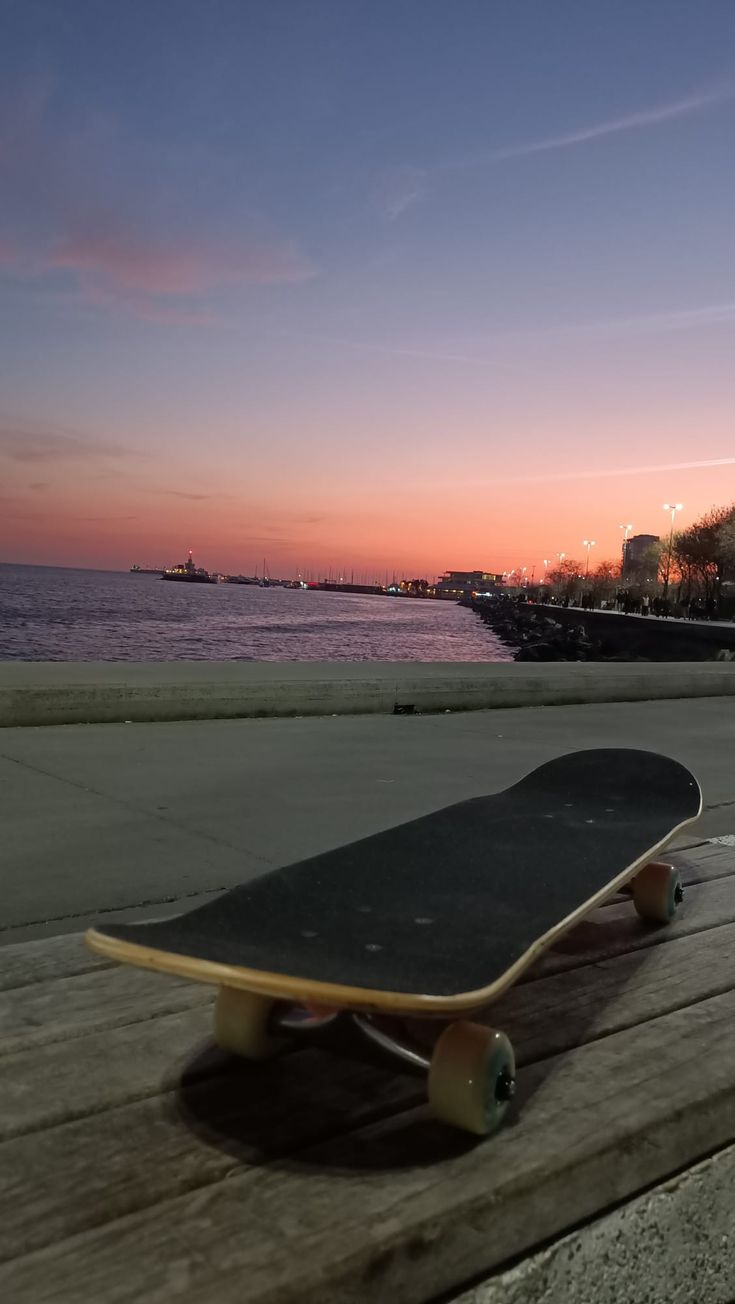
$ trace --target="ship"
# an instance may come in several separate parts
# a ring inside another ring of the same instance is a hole
[[[165,580],[182,582],[214,584],[218,583],[218,577],[195,565],[190,551],[186,562],[164,569],[161,578]]]
[[[137,564],[132,564],[129,569],[129,573],[138,574],[155,574],[162,576],[165,570],[165,566],[141,566]]]

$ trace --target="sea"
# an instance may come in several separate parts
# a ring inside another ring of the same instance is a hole
[[[452,602],[226,584],[206,585],[164,582],[156,575],[32,566],[0,565],[0,660],[67,661],[167,661],[190,660],[499,662],[512,660],[512,654],[471,611]]]

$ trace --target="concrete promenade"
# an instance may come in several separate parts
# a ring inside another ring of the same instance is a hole
[[[116,663],[0,662],[0,727],[260,717],[384,714],[399,710],[430,712],[722,696],[735,693],[735,663],[695,661],[691,663],[484,663],[338,662],[334,663],[202,662]]]
[[[139,916],[172,914],[242,880],[458,800],[502,788],[545,759],[568,750],[595,746],[629,746],[656,749],[682,760],[697,773],[705,794],[705,813],[693,839],[735,833],[735,703],[730,697],[545,707],[418,716],[366,715],[295,719],[254,719],[145,724],[74,725],[61,728],[6,728],[0,732],[0,801],[2,809],[2,943],[80,930],[103,911]],[[716,669],[731,676],[733,667],[696,667],[697,674]],[[576,672],[604,667],[561,666]],[[644,668],[666,673],[670,666]]]

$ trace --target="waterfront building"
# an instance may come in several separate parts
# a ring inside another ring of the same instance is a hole
[[[503,584],[503,574],[491,573],[480,570],[465,571],[449,570],[439,578],[435,587],[435,596],[442,599],[457,600],[464,597],[468,597],[475,593],[486,593],[495,591],[501,588]]]
[[[650,578],[655,578],[657,566],[657,562],[650,550],[660,542],[660,537],[652,534],[638,534],[632,536],[625,541],[623,548],[622,577],[639,575],[642,569],[652,571]]]

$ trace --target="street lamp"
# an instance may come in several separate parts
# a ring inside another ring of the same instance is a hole
[[[625,567],[628,540],[629,534],[633,527],[632,523],[625,524],[620,524],[619,527],[624,533],[623,534],[622,557],[623,567]]]
[[[666,567],[663,590],[663,596],[666,597],[668,592],[671,563],[672,559],[674,526],[676,513],[684,508],[681,503],[671,504],[667,503],[663,505],[663,509],[671,513],[671,522]]]
[[[590,552],[592,547],[596,545],[594,540],[584,540],[583,545],[587,551],[586,562],[585,577],[587,577],[589,572],[589,568]]]

